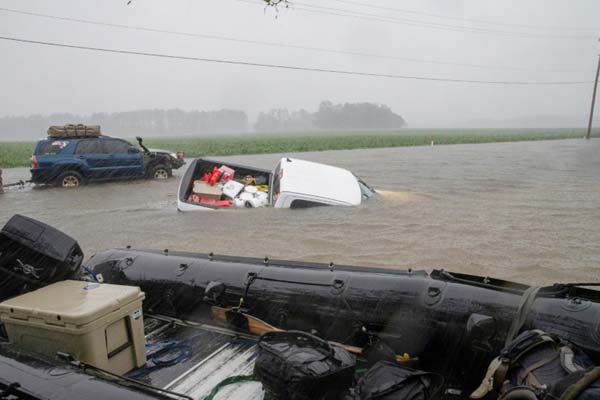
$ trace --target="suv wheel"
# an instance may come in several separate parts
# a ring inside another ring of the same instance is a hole
[[[149,177],[152,179],[157,180],[163,180],[167,179],[172,176],[172,172],[170,168],[164,165],[157,165],[153,167],[152,167],[150,171]]]
[[[83,178],[78,172],[72,171],[68,171],[63,173],[58,177],[56,181],[58,185],[64,188],[74,188],[78,187],[84,183]]]

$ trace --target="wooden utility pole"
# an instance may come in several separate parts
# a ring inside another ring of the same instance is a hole
[[[590,113],[588,127],[586,137],[586,139],[590,139],[591,137],[592,124],[595,104],[596,95],[598,83],[600,72],[600,56],[599,54],[598,60],[598,64],[596,73],[594,86]]]

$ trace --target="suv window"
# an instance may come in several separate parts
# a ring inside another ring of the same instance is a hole
[[[104,152],[109,154],[114,153],[127,153],[129,148],[133,146],[126,141],[112,139],[108,139],[103,141],[104,148]]]
[[[100,140],[96,139],[84,139],[86,140],[81,140],[78,144],[76,149],[75,154],[99,154],[103,152]]]
[[[45,141],[41,143],[37,152],[37,155],[53,155],[58,154],[68,145],[69,141],[57,140],[50,141]]]

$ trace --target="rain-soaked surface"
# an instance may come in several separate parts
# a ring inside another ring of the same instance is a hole
[[[16,212],[27,215],[55,226],[76,238],[88,257],[98,250],[129,245],[141,248],[163,248],[237,255],[373,266],[428,269],[443,267],[451,271],[487,275],[529,283],[599,280],[600,242],[600,140],[563,140],[551,141],[319,152],[294,154],[298,158],[327,163],[350,169],[383,194],[357,208],[271,209],[241,209],[184,213],[176,211],[176,190],[184,168],[175,172],[176,178],[165,181],[136,181],[95,184],[73,190],[46,188],[11,190],[0,197],[0,225]],[[281,155],[222,157],[221,159],[271,169]],[[4,183],[28,178],[28,168],[4,170]]]

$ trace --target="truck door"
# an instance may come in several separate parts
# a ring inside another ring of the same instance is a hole
[[[142,155],[138,149],[126,141],[119,139],[104,139],[103,141],[104,151],[108,157],[108,163],[112,170],[112,176],[117,177],[135,177],[143,175],[144,172],[143,159]]]
[[[280,182],[283,173],[281,169],[281,160],[276,166],[271,174],[271,180],[269,190],[269,201],[272,206],[275,207],[280,193]]]
[[[104,153],[100,140],[95,138],[88,139],[84,139],[79,141],[75,150],[75,156],[84,161],[84,163],[87,167],[87,178],[94,179],[101,179],[105,176],[108,167],[107,162],[108,155]]]

